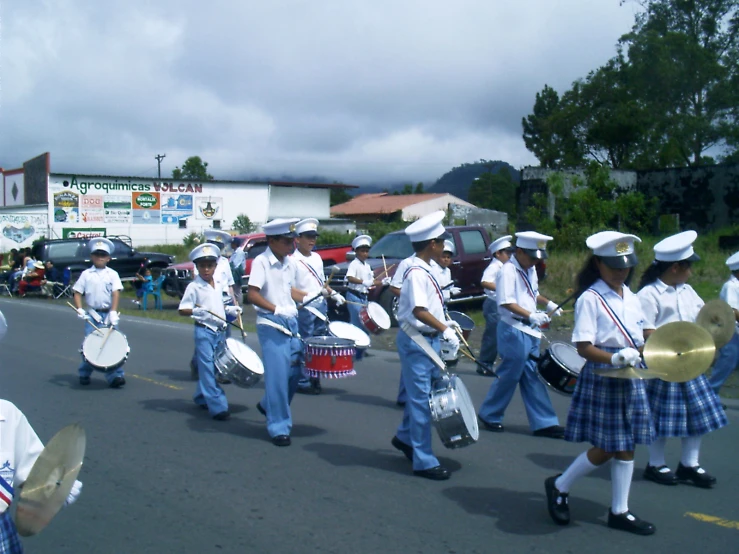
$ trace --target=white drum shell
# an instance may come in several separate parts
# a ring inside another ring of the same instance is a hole
[[[479,437],[479,430],[475,410],[466,388],[459,377],[454,375],[437,380],[429,396],[429,404],[434,425],[444,446],[451,449],[467,446],[477,441]]]
[[[103,327],[89,334],[84,340],[81,347],[80,352],[85,361],[95,368],[102,371],[112,371],[122,366],[128,358],[130,351],[127,339],[124,334],[115,329]]]
[[[220,343],[214,354],[214,361],[215,369],[236,385],[242,388],[250,388],[259,382],[264,372],[264,367],[260,358],[251,348],[235,339],[229,338]]]
[[[368,349],[371,345],[371,340],[369,335],[363,330],[353,324],[341,321],[333,321],[328,326],[329,333],[333,336],[339,338],[351,340],[355,342],[355,348],[360,349]]]

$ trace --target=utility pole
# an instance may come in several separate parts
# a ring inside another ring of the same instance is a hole
[[[161,155],[156,155],[155,158],[157,160],[158,164],[158,179],[161,180],[161,161],[166,157],[166,153]]]

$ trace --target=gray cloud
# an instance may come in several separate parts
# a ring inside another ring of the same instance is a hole
[[[612,56],[616,40],[632,25],[634,6],[618,7],[618,0],[504,0],[493,2],[486,0],[276,0],[272,2],[213,0],[207,3],[184,0],[111,0],[104,2],[89,0],[2,2],[0,164],[8,169],[43,151],[51,151],[53,171],[156,175],[155,154],[167,152],[162,171],[168,173],[190,155],[202,155],[217,178],[233,178],[257,175],[318,175],[358,183],[404,180],[431,182],[455,165],[481,158],[503,159],[517,166],[536,162],[521,140],[520,120],[531,111],[536,93],[547,83],[561,91]]]

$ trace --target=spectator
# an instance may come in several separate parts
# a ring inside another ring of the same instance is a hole
[[[42,291],[45,296],[55,296],[54,291],[54,287],[57,285],[62,286],[63,282],[63,273],[57,269],[50,260],[45,262],[45,269],[44,278],[41,283]]]
[[[135,290],[136,297],[137,298],[131,301],[136,304],[140,304],[141,299],[143,296],[143,287],[146,280],[147,260],[145,259],[138,269],[133,279],[132,284]]]
[[[18,292],[21,297],[25,296],[28,291],[37,291],[41,290],[42,281],[44,280],[45,267],[43,263],[39,261],[33,263],[32,269],[27,272],[21,279],[18,285]]]
[[[0,276],[0,282],[4,282],[9,283],[10,278],[17,269],[21,260],[19,260],[20,257],[17,249],[13,248],[9,253],[7,261],[5,265],[9,268],[8,271],[3,272]]]

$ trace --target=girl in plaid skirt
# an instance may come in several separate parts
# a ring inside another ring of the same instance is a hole
[[[655,434],[643,380],[603,377],[595,372],[640,364],[640,350],[644,345],[643,330],[644,317],[639,300],[627,285],[637,261],[633,242],[641,242],[638,237],[611,231],[606,231],[590,236],[585,243],[594,252],[578,277],[578,299],[575,306],[575,325],[572,338],[580,355],[587,360],[576,384],[566,426],[565,439],[574,442],[590,442],[593,446],[578,456],[563,474],[548,478],[545,482],[549,514],[558,525],[569,524],[569,492],[573,482],[611,460],[612,501],[608,516],[608,527],[643,535],[653,534],[656,527],[629,512],[628,499],[633,472],[635,443],[650,444],[654,439]]]
[[[675,485],[679,482],[690,483],[703,488],[710,488],[716,483],[716,479],[699,466],[699,455],[702,436],[727,424],[727,418],[718,398],[703,374],[695,379],[681,383],[668,382],[658,379],[648,380],[647,392],[658,438],[649,446],[649,461],[644,473],[646,479],[665,485]],[[654,246],[655,260],[642,278],[638,295],[646,318],[644,329],[647,337],[658,327],[674,321],[694,322],[704,302],[687,282],[691,274],[691,263],[700,259],[694,252],[692,246],[698,234],[693,231],[686,231],[665,239]],[[681,459],[675,473],[668,467],[665,460],[665,446],[667,437],[680,437],[682,441]]]

